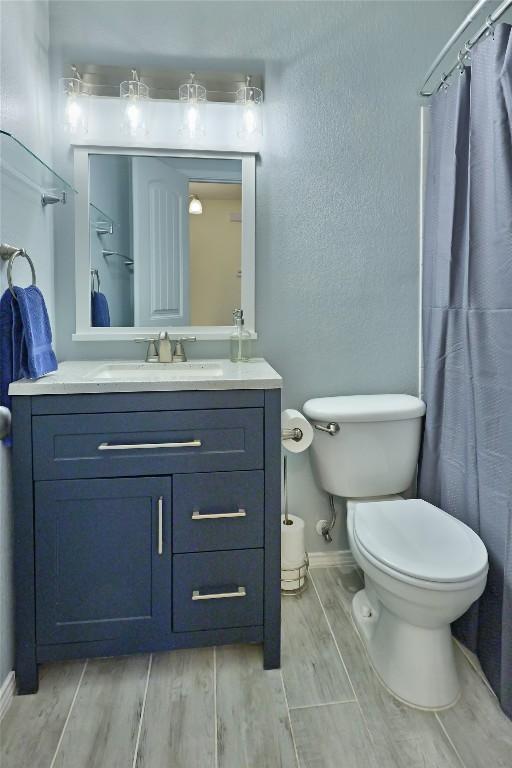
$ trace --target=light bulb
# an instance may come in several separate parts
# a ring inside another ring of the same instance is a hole
[[[201,201],[196,195],[192,195],[189,205],[189,214],[193,214],[195,215],[202,214],[203,210]]]
[[[68,131],[73,134],[79,130],[81,123],[83,114],[82,109],[75,96],[68,96],[65,111],[65,124]]]
[[[255,136],[262,133],[261,106],[263,99],[263,94],[261,89],[252,85],[250,76],[247,76],[245,85],[238,90],[236,96],[236,103],[240,106],[238,134],[241,139],[251,139]]]
[[[140,107],[132,100],[127,106],[125,112],[127,128],[130,135],[135,136],[140,129],[142,117]]]
[[[186,117],[186,121],[188,130],[191,135],[195,135],[198,130],[199,126],[200,118],[200,114],[197,105],[192,104],[187,108]]]
[[[257,120],[254,109],[253,105],[247,105],[244,110],[243,117],[243,131],[248,135],[252,135],[258,130]]]
[[[196,141],[205,134],[204,117],[204,108],[206,100],[206,89],[201,85],[195,82],[195,75],[191,73],[189,83],[182,84],[179,88],[179,96],[181,116],[181,126],[178,132],[186,139],[191,139]]]
[[[59,107],[61,110],[64,130],[71,135],[87,134],[88,122],[88,107],[89,95],[82,80],[77,77],[71,78],[61,78],[59,81]]]
[[[132,80],[122,82],[120,86],[121,116],[121,131],[132,138],[143,139],[149,134],[149,106],[150,102],[149,95],[149,89],[147,85],[139,80],[136,70],[132,70]]]

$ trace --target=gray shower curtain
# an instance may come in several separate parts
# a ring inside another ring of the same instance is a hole
[[[427,410],[419,479],[419,495],[468,524],[481,536],[488,550],[490,565],[487,587],[481,599],[455,624],[454,631],[463,642],[478,654],[483,668],[506,713],[512,718],[512,37],[510,25],[499,24],[493,38],[486,39],[473,50],[471,66],[453,77],[451,86],[433,97],[425,216],[423,296],[424,394]]]

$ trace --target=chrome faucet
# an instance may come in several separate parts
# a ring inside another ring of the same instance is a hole
[[[173,360],[173,355],[172,344],[167,331],[162,331],[159,336],[158,353],[158,359],[160,363],[171,363]]]
[[[151,363],[155,362],[160,363],[186,362],[187,359],[183,342],[188,341],[196,341],[196,336],[179,337],[176,341],[176,346],[173,353],[172,342],[167,331],[161,331],[158,337],[150,337],[136,338],[135,342],[144,342],[148,344],[145,359],[146,362]]]

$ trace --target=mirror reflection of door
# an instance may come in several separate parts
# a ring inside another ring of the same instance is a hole
[[[134,254],[134,326],[150,326],[189,325],[188,256],[188,178],[174,168],[166,158],[134,157],[132,161],[132,219]]]
[[[241,161],[236,159],[171,157],[162,156],[97,154],[90,156],[90,271],[98,274],[111,325],[128,327],[231,326],[233,309],[241,305],[242,198]],[[91,325],[96,323],[91,299]]]

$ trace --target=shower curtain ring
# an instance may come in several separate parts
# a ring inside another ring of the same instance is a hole
[[[458,58],[458,62],[459,70],[461,75],[464,74],[466,58],[467,56],[467,51],[463,48],[461,49],[460,49],[457,56]]]
[[[490,14],[485,20],[485,24],[487,28],[487,36],[491,36],[494,41],[495,31],[495,23]]]
[[[441,81],[438,90],[442,90],[447,93],[449,85],[448,80],[448,76],[447,74],[443,72],[441,76]]]

